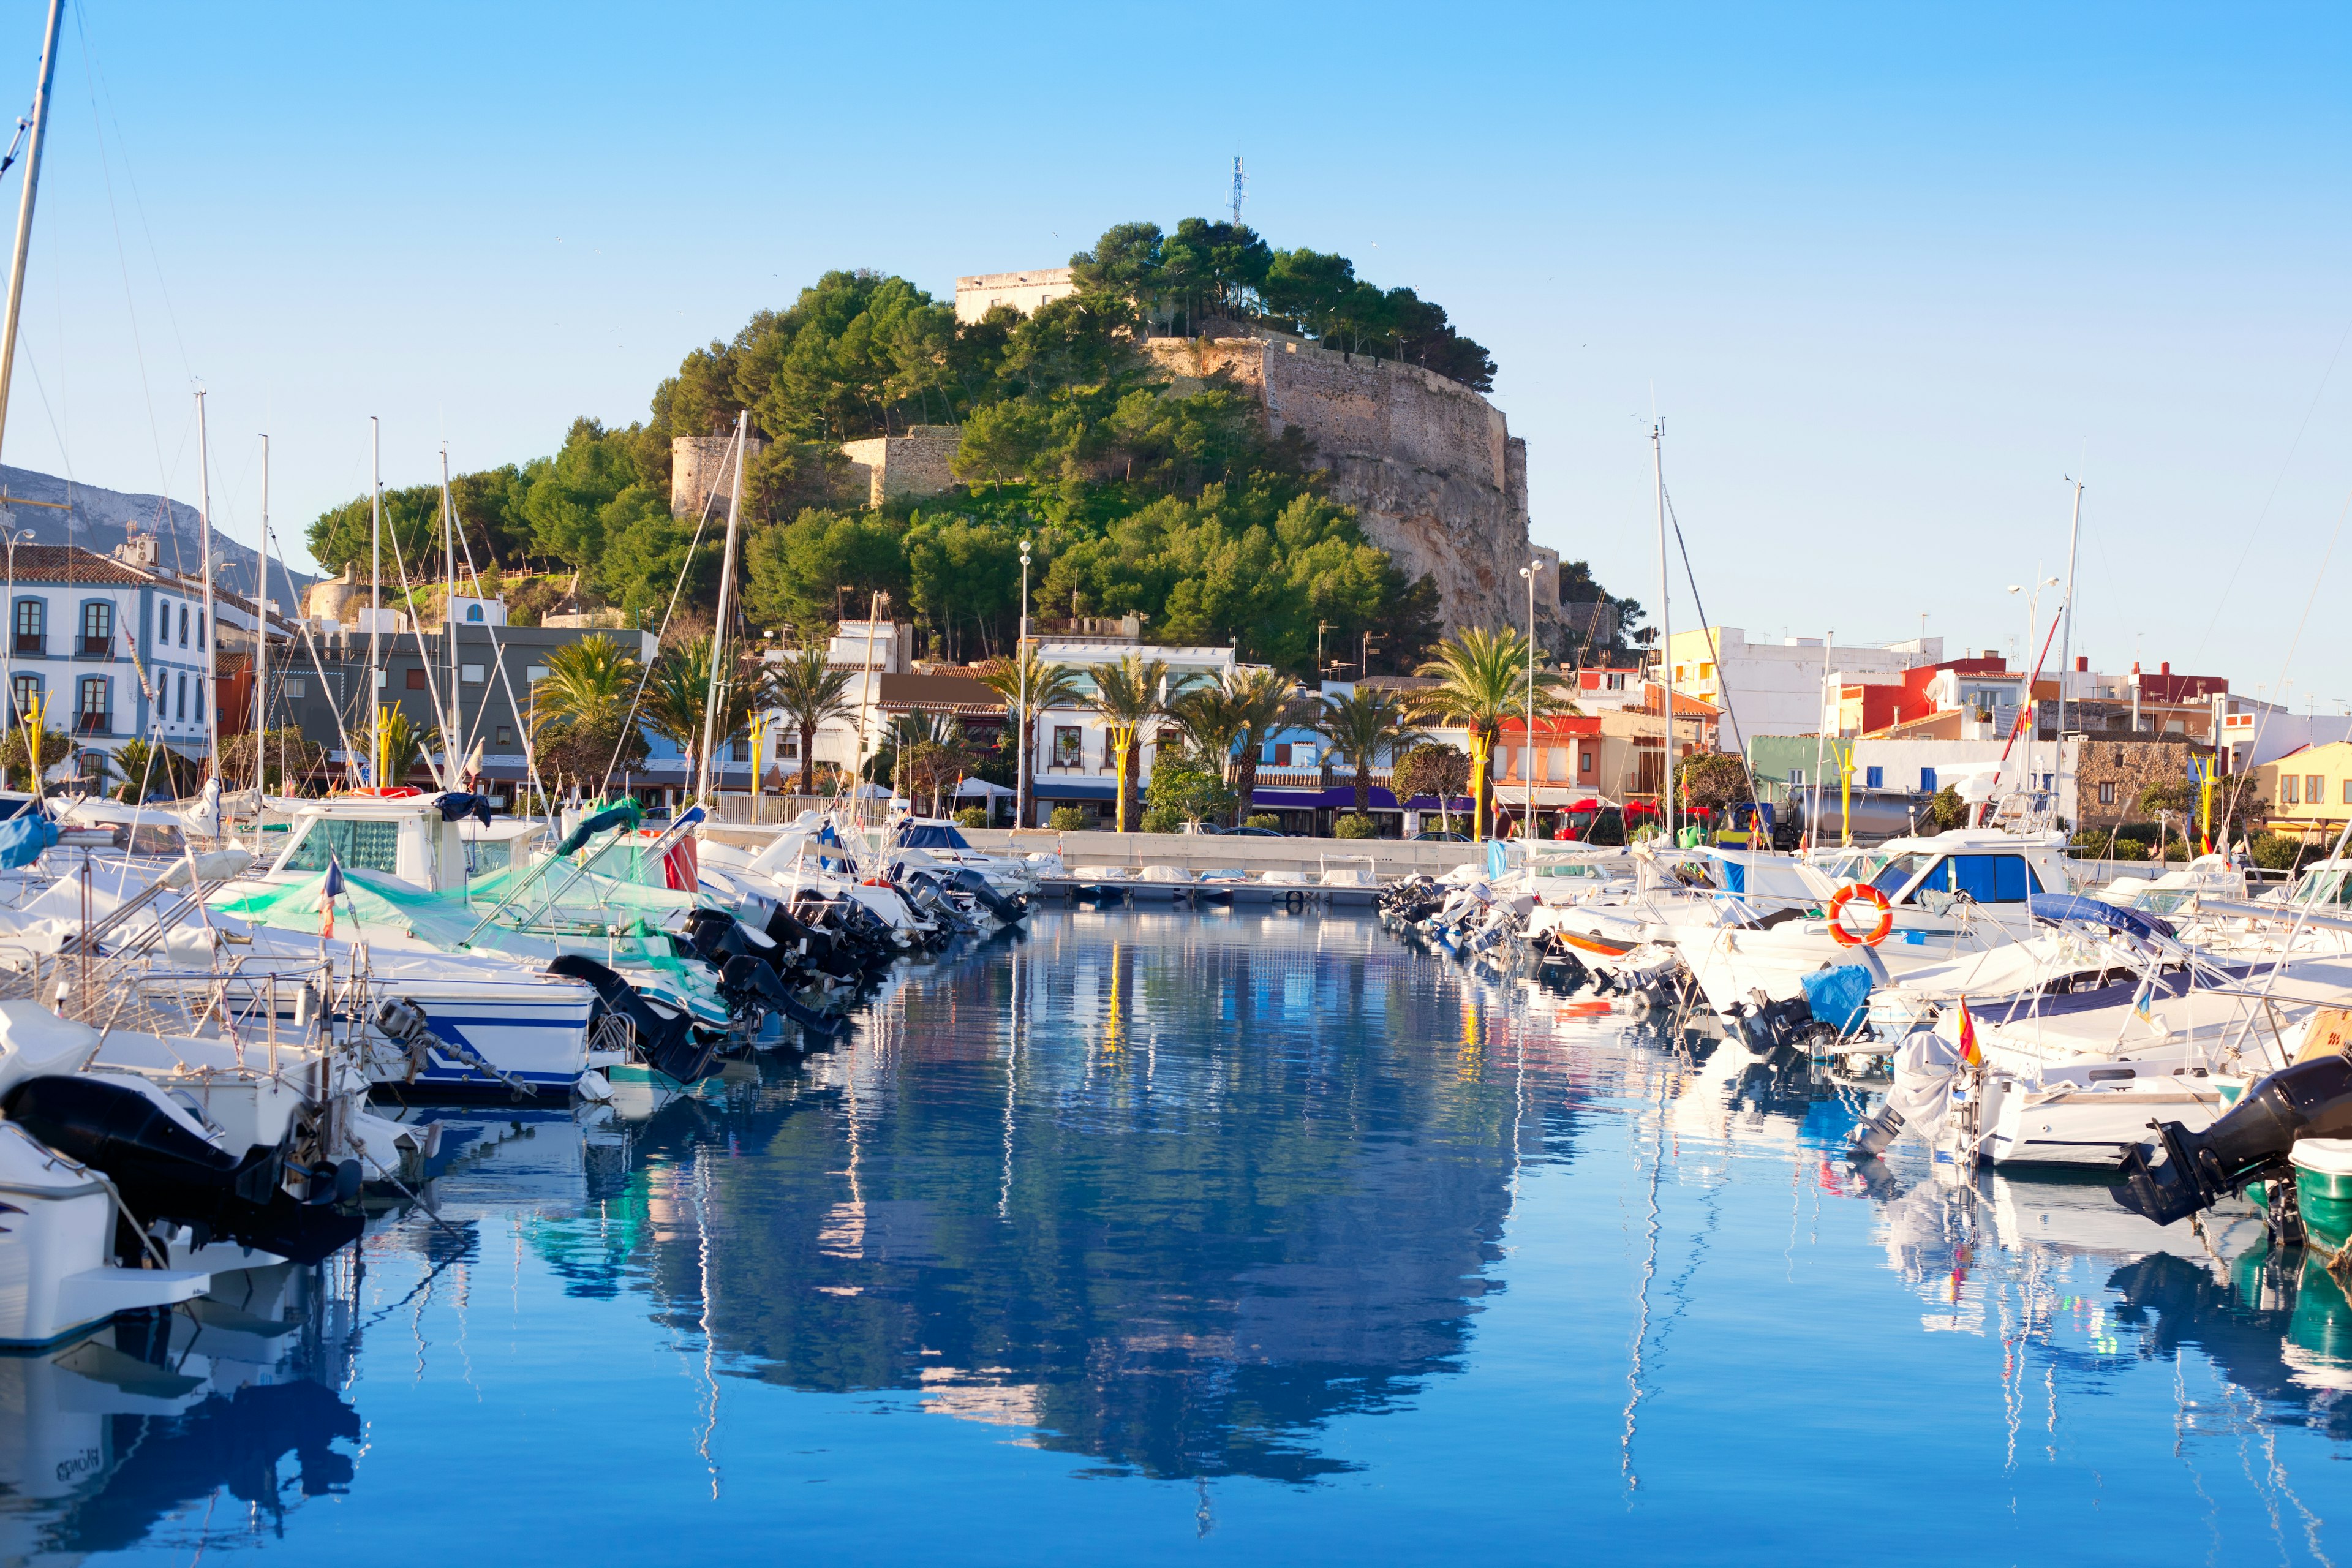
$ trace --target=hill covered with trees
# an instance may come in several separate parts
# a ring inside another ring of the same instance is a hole
[[[761,311],[730,339],[693,350],[653,394],[648,418],[620,429],[579,418],[554,455],[455,478],[451,495],[478,568],[509,589],[526,617],[577,582],[582,598],[657,617],[683,568],[688,605],[708,611],[717,596],[718,529],[691,549],[696,520],[669,515],[671,438],[730,433],[740,408],[769,444],[746,473],[745,613],[751,626],[812,637],[883,590],[926,630],[934,657],[972,658],[1004,651],[1017,633],[1020,539],[1034,539],[1033,614],[1040,616],[1146,615],[1150,636],[1171,641],[1237,644],[1245,658],[1307,673],[1320,635],[1334,658],[1368,630],[1387,636],[1375,668],[1409,668],[1436,635],[1436,593],[1364,539],[1350,510],[1330,500],[1309,450],[1270,437],[1250,396],[1217,384],[1177,396],[1137,347],[1142,336],[1260,325],[1299,333],[1346,352],[1410,361],[1483,390],[1492,384],[1493,360],[1409,289],[1377,289],[1340,256],[1274,249],[1245,226],[1187,218],[1170,235],[1149,224],[1121,224],[1071,260],[1078,291],[1026,317],[1003,307],[971,324],[908,279],[866,271],[827,273],[783,311]],[[845,441],[950,423],[961,426],[954,493],[867,510],[839,447]],[[413,578],[438,576],[441,544],[437,489],[428,485],[386,492],[385,521]],[[313,556],[331,570],[369,560],[370,515],[364,495],[321,515],[308,531]]]

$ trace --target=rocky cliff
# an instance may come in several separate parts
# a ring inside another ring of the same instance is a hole
[[[1556,565],[1554,552],[1530,550],[1524,440],[1509,437],[1505,416],[1476,392],[1417,366],[1344,354],[1280,334],[1231,338],[1154,338],[1145,350],[1183,395],[1219,376],[1259,399],[1273,431],[1296,428],[1314,445],[1318,463],[1329,470],[1333,497],[1356,509],[1368,539],[1391,553],[1410,574],[1435,580],[1447,632],[1467,626],[1525,626],[1527,588],[1518,573],[1535,554]],[[1546,643],[1557,642],[1557,590],[1547,580],[1536,594],[1539,630]]]
[[[107,555],[134,532],[155,537],[157,564],[192,577],[202,574],[199,514],[195,507],[152,494],[116,492],[11,466],[0,466],[0,521],[16,530],[31,530],[34,543],[75,545]],[[253,595],[258,555],[251,544],[224,532],[222,517],[215,514],[213,539],[216,584],[248,596]],[[283,561],[272,556],[268,595],[290,610]],[[297,591],[314,581],[313,575],[297,570],[291,574]],[[237,525],[248,540],[257,529],[249,520]],[[17,499],[51,504],[10,506],[7,501]]]

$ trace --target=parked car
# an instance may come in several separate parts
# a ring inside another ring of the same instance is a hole
[[[1468,843],[1472,841],[1467,835],[1457,832],[1433,830],[1418,833],[1412,836],[1412,842],[1433,842]]]
[[[1278,837],[1288,837],[1278,830],[1244,826],[1216,829],[1221,834],[1226,836]]]

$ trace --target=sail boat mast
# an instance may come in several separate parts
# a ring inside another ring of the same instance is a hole
[[[256,619],[253,731],[255,741],[255,765],[254,786],[257,795],[264,792],[266,781],[267,693],[267,645],[268,637],[267,587],[269,535],[268,527],[269,437],[266,433],[261,436],[261,529],[255,599]]]
[[[739,411],[739,426],[733,460],[733,479],[717,612],[711,635],[709,679],[696,796],[698,803],[715,804],[710,789],[711,767],[723,668],[722,660],[732,586],[748,443],[748,409]]]
[[[369,784],[380,787],[384,781],[375,776],[381,750],[382,714],[379,668],[381,612],[382,512],[380,459],[380,418],[371,416],[371,445],[372,556],[368,672],[365,697],[369,719],[367,727],[369,752],[365,763]]]
[[[31,231],[62,10],[63,0],[50,0],[34,106],[5,304],[5,323],[0,323],[0,440],[4,440]]]
[[[1663,689],[1664,728],[1663,818],[1668,846],[1675,843],[1676,826],[1674,790],[1675,743],[1674,701],[1675,687],[1671,644],[1671,622],[1665,499],[1663,481],[1662,416],[1654,421],[1653,438],[1660,584],[1660,623],[1658,643]]]
[[[207,694],[206,687],[213,686],[217,668],[218,625],[215,595],[215,579],[210,529],[208,446],[205,390],[194,393],[199,429],[200,522],[200,546],[203,555],[204,607],[196,648],[201,666],[197,689],[206,724],[207,750],[213,778],[220,790],[227,786],[220,762],[217,689]],[[216,819],[213,828],[217,837],[221,825]]]
[[[2073,481],[2073,499],[2068,562],[2058,679],[2058,706],[2053,795],[2050,811],[2055,816],[2064,785],[2067,682],[2074,665],[2071,651],[2072,617],[2074,606],[2081,506],[2084,486],[2080,480]]]
[[[451,686],[447,721],[451,732],[443,735],[443,784],[446,790],[458,789],[458,772],[467,734],[460,706],[460,674],[457,618],[453,605],[456,595],[454,516],[450,495],[447,445],[444,441],[441,451],[441,500],[445,536],[445,584],[444,616]]]

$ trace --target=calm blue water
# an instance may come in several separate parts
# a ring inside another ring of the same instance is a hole
[[[427,1561],[1287,1562],[1652,1557],[1666,1562],[2304,1563],[2352,1549],[2352,1305],[2325,1275],[2265,1259],[2242,1221],[2178,1237],[2142,1226],[2083,1184],[1936,1184],[1916,1158],[1857,1173],[1839,1155],[1858,1094],[1733,1052],[1682,1048],[1535,984],[1487,980],[1349,917],[1045,912],[1029,933],[911,971],[839,1050],[608,1119],[457,1117],[468,1159],[436,1186],[437,1215],[388,1214],[359,1254],[311,1274],[261,1276],[165,1332],[118,1331],[58,1356],[0,1363],[0,1552],[404,1565]]]

